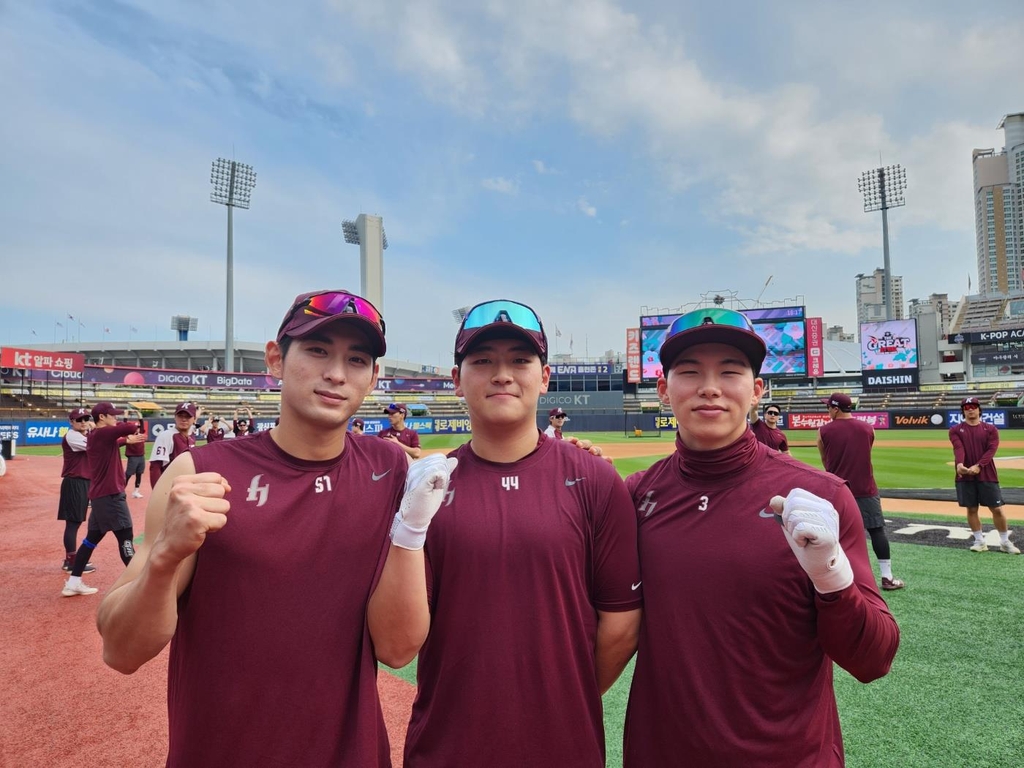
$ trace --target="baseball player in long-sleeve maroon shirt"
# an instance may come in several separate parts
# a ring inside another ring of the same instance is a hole
[[[959,505],[967,509],[967,520],[975,538],[969,550],[976,552],[988,551],[979,515],[979,505],[989,507],[995,528],[999,533],[1001,551],[1010,554],[1020,554],[1020,549],[1010,541],[1007,520],[1001,509],[1004,504],[994,462],[994,457],[999,445],[998,429],[994,425],[982,422],[980,401],[975,397],[966,397],[961,404],[962,422],[949,430],[949,438],[953,447],[956,476],[956,491]]]
[[[843,482],[759,443],[747,426],[747,412],[760,398],[764,383],[757,377],[767,349],[743,314],[714,307],[683,314],[670,328],[660,353],[664,373],[657,386],[662,403],[671,407],[679,425],[675,453],[626,480],[636,507],[645,605],[624,733],[625,768],[660,766],[830,768],[844,765],[843,745],[832,680],[833,661],[863,683],[887,674],[899,644],[899,629],[877,588],[868,560],[863,523],[852,493]]]

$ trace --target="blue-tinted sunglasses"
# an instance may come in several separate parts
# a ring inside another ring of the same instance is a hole
[[[475,305],[465,316],[456,339],[455,352],[456,356],[464,355],[469,346],[482,330],[494,326],[506,325],[515,327],[531,340],[542,358],[547,358],[547,341],[543,326],[536,312],[528,306],[511,300],[495,300]]]
[[[752,324],[746,316],[737,311],[718,308],[706,308],[692,311],[682,315],[673,322],[666,333],[666,341],[676,334],[681,332],[708,325],[723,325],[738,328],[753,333],[754,329]]]
[[[483,327],[498,322],[509,323],[530,331],[543,332],[541,323],[537,315],[530,307],[516,302],[505,300],[498,300],[477,305],[468,312],[462,324],[462,330],[469,330]]]

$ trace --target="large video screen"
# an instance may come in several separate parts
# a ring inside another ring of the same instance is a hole
[[[793,376],[805,376],[807,372],[806,332],[803,306],[762,308],[742,311],[751,321],[757,334],[765,341],[768,353],[759,375],[772,377]],[[641,316],[642,383],[652,383],[662,375],[659,353],[668,327],[679,315]]]
[[[904,319],[860,324],[862,367],[863,371],[878,370],[913,369],[919,368],[916,319]]]

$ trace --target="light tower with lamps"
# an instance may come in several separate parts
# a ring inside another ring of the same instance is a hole
[[[887,321],[895,319],[893,308],[892,273],[891,269],[888,232],[887,209],[905,205],[906,171],[901,165],[897,164],[865,171],[858,181],[858,188],[864,198],[864,212],[868,213],[881,210],[882,214],[884,269],[884,289]]]
[[[382,216],[359,214],[355,220],[343,220],[342,225],[345,243],[360,245],[360,295],[369,300],[379,311],[384,312],[383,291],[383,251],[388,248],[388,242],[383,225]]]
[[[237,207],[246,209],[250,207],[251,192],[256,182],[256,173],[250,165],[219,158],[212,163],[211,180],[213,187],[210,201],[227,206],[227,261],[225,350],[224,371],[234,372],[233,302],[233,208]]]

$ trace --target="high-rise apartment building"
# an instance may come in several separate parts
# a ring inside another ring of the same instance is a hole
[[[886,311],[884,269],[878,268],[868,275],[860,274],[856,276],[857,310],[858,326],[863,323],[882,321],[888,319],[904,319],[902,276],[892,275],[893,302],[892,300],[894,318],[887,318]]]
[[[950,328],[958,306],[958,302],[950,302],[948,294],[932,294],[926,299],[910,299],[908,306],[908,317],[916,318],[929,314],[936,314],[939,332],[943,335],[950,333]]]
[[[996,128],[1004,130],[1004,150],[998,153],[993,149],[974,149],[973,154],[973,170],[975,201],[978,285],[978,292],[984,295],[996,293],[1005,294],[1024,290],[1024,113],[1005,115]]]

